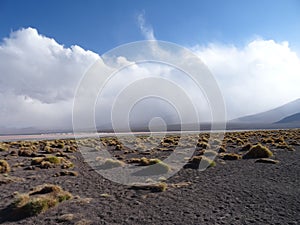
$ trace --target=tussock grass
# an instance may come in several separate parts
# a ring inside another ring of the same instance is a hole
[[[219,150],[218,148],[218,153],[222,153],[226,152],[226,148],[224,146],[220,146]]]
[[[273,138],[269,137],[265,138],[263,138],[261,142],[265,144],[267,144],[265,143],[273,144],[274,142]]]
[[[260,144],[259,144],[252,146],[249,151],[244,154],[243,157],[244,159],[257,158],[267,158],[272,156],[273,154],[268,148]]]
[[[156,158],[151,159],[145,158],[147,157],[143,157],[141,158],[132,158],[127,162],[131,163],[135,163],[139,165],[140,166],[146,166],[153,165],[158,163],[162,163],[162,161],[161,160]]]
[[[31,165],[35,165],[45,169],[58,166],[61,166],[62,169],[67,169],[73,167],[74,165],[72,162],[62,157],[55,156],[53,155],[49,155],[51,156],[41,157],[36,157],[31,160]]]
[[[28,147],[20,147],[18,151],[18,155],[20,156],[29,157],[33,157],[37,155],[36,150],[37,152],[37,148],[34,146],[28,146],[30,147],[26,146]]]
[[[115,160],[110,158],[106,159],[105,159],[103,164],[98,168],[101,169],[110,169],[119,167],[123,167],[125,164],[125,163],[119,160]]]
[[[139,159],[137,158],[131,158],[133,159],[129,160],[129,163],[137,163],[139,167],[140,166],[147,166],[146,168],[136,172],[136,175],[140,176],[142,175],[147,176],[164,174],[168,173],[171,169],[171,167],[170,166],[159,159],[155,158],[154,159],[150,159],[143,157]]]
[[[138,184],[133,184],[131,187],[131,189],[138,190],[150,190],[152,192],[162,192],[166,191],[168,187],[167,183],[163,182],[160,182],[156,183],[146,184],[142,184],[136,183]]]
[[[211,145],[206,142],[202,141],[197,143],[197,147],[203,149],[210,149],[211,146],[209,146]]]
[[[274,143],[285,143],[284,137],[277,137],[279,138],[274,138]]]
[[[15,214],[19,214],[19,216],[24,217],[33,216],[42,213],[64,201],[71,199],[73,197],[71,193],[63,190],[60,186],[49,184],[44,184],[33,188],[30,192],[21,194],[16,193],[15,198],[12,204],[11,203],[11,207],[15,212]]]
[[[186,168],[198,169],[200,165],[200,163],[202,163],[202,167],[208,168],[206,167],[212,167],[216,166],[216,165],[215,161],[212,160],[207,157],[206,157],[202,155],[203,156],[194,156],[189,160],[188,164],[187,164],[183,167]]]
[[[57,173],[54,175],[55,177],[62,176],[78,176],[78,172],[74,171],[69,171],[63,170],[65,171],[61,171]]]
[[[50,146],[46,145],[43,150],[47,153],[54,153],[58,151],[57,149]]]
[[[161,160],[154,158],[155,159],[150,159],[143,157],[142,156],[140,163],[141,166],[147,166],[156,164],[161,162]]]
[[[251,143],[248,143],[244,144],[240,150],[241,151],[249,151],[251,149],[252,145]]]
[[[0,160],[0,173],[9,173],[10,172],[10,168],[9,163],[5,160]]]
[[[3,151],[8,151],[9,149],[9,145],[5,143],[1,143],[0,141],[0,152]]]
[[[70,153],[75,152],[77,151],[77,147],[75,146],[68,146],[65,148],[65,152],[66,152]]]
[[[220,155],[223,160],[238,160],[242,158],[242,156],[238,154],[234,153],[223,153]]]

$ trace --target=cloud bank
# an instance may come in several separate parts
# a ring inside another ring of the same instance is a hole
[[[32,28],[27,28],[11,33],[10,37],[3,40],[0,46],[0,100],[1,104],[0,113],[0,127],[39,127],[45,129],[53,127],[57,127],[62,128],[70,125],[72,112],[72,100],[79,80],[85,71],[99,56],[91,51],[87,51],[76,45],[66,48],[62,45],[58,44],[55,40],[38,34],[37,30]]]
[[[299,87],[300,81],[300,58],[289,46],[288,42],[277,43],[273,40],[269,40],[257,39],[249,43],[244,47],[240,49],[234,46],[219,45],[213,44],[206,46],[196,46],[193,48],[200,58],[204,61],[216,78],[224,95],[227,107],[228,114],[230,118],[264,111],[281,105],[300,97],[300,91]]]
[[[0,128],[11,127],[17,128],[34,127],[41,129],[72,129],[72,110],[74,94],[79,83],[86,70],[97,60],[102,59],[99,55],[75,45],[67,48],[52,39],[39,34],[36,29],[28,28],[12,32],[8,38],[4,39],[0,45]],[[206,46],[196,45],[191,49],[203,60],[215,77],[223,93],[229,118],[260,112],[280,105],[300,97],[300,60],[298,55],[289,47],[288,42],[279,43],[272,40],[258,39],[250,42],[242,48],[231,45],[211,44]],[[175,73],[172,69],[155,65],[149,66],[134,65],[130,70],[120,73],[107,88],[97,108],[101,115],[96,122],[103,123],[109,123],[111,105],[120,89],[125,87],[136,79],[153,75],[160,77],[172,78],[185,88],[198,107],[202,109],[205,104],[198,103],[200,93],[190,87],[184,76]],[[175,122],[177,117],[172,109],[158,100],[148,99],[145,103],[141,103],[133,111],[137,121],[143,123],[143,120],[149,120],[156,115],[161,117],[172,118],[167,122]],[[145,26],[144,14],[139,17],[141,30],[147,39],[155,39],[152,28]],[[118,57],[117,63],[122,64],[127,58]],[[182,60],[182,56],[178,56],[178,60]],[[135,75],[129,78],[129,74]]]

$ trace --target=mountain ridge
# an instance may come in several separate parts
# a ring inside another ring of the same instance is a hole
[[[275,123],[287,117],[297,113],[300,113],[300,98],[297,99],[292,101],[285,104],[261,113],[253,114],[241,117],[232,120],[229,122],[238,123],[253,123],[270,124]]]

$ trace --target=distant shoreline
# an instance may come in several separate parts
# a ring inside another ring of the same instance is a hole
[[[22,134],[0,135],[0,142],[18,141],[27,140],[48,140],[63,139],[86,138],[100,137],[119,136],[126,136],[130,134],[139,135],[147,135],[151,134],[160,135],[165,134],[170,135],[174,135],[182,133],[190,134],[199,133],[205,133],[210,132],[214,133],[239,132],[256,131],[285,130],[289,130],[300,129],[300,128],[251,128],[249,129],[234,129],[218,130],[210,131],[212,130],[189,131],[169,131],[163,132],[159,131],[155,132],[142,131],[138,132],[100,132],[96,133],[84,132],[76,134],[72,133],[64,133],[66,132],[58,133],[51,133],[29,134]]]

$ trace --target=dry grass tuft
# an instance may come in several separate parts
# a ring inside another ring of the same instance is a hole
[[[244,144],[240,150],[241,151],[249,151],[251,149],[252,145],[251,143],[246,143],[245,146]]]
[[[46,145],[43,150],[47,153],[55,153],[59,150],[50,146]]]
[[[45,184],[36,187],[29,192],[21,194],[17,193],[14,201],[11,205],[11,207],[15,212],[17,214],[21,215],[22,217],[26,217],[36,215],[44,212],[50,208],[54,207],[58,204],[64,201],[68,200],[72,198],[72,194],[68,192],[63,190],[60,186],[49,184]]]
[[[28,157],[32,157],[36,156],[36,154],[34,150],[31,149],[33,148],[25,147],[21,147],[18,151],[18,155],[21,156]]]
[[[10,171],[10,167],[7,161],[5,160],[0,160],[0,173],[9,173]]]
[[[157,182],[159,183],[145,184],[133,184],[131,187],[131,189],[138,190],[150,190],[152,192],[161,192],[166,191],[168,187],[167,183],[163,182]]]
[[[0,152],[3,151],[8,151],[9,149],[9,145],[5,143],[0,143]]]
[[[226,148],[224,146],[220,146],[219,150],[218,148],[218,153],[222,153],[226,152]]]
[[[74,171],[69,171],[63,170],[65,171],[61,171],[57,173],[54,175],[55,177],[62,176],[78,176],[78,172]]]
[[[206,142],[202,141],[197,143],[197,147],[203,149],[210,149],[211,148],[210,144],[209,144]]]
[[[267,144],[265,143],[273,144],[274,142],[273,138],[269,137],[265,138],[263,138],[262,141],[262,143]]]
[[[234,153],[223,153],[220,155],[223,160],[238,160],[242,158],[242,156],[238,154]]]
[[[115,160],[110,158],[106,159],[105,159],[104,163],[98,168],[101,169],[111,169],[119,167],[123,167],[125,164],[125,163],[119,160]]]
[[[144,157],[140,159],[139,166],[147,166],[146,168],[139,171],[134,174],[138,175],[141,176],[141,175],[145,176],[156,175],[164,174],[168,173],[171,169],[171,167],[170,166],[159,159],[148,159]]]
[[[70,161],[62,157],[55,156],[53,155],[48,155],[50,156],[42,157],[36,157],[31,160],[31,165],[36,165],[40,167],[41,168],[47,169],[48,168],[55,167],[59,165],[60,165],[62,169],[66,169],[74,167],[74,164]]]
[[[200,163],[202,163],[202,167],[208,168],[206,167],[212,167],[216,166],[216,165],[215,161],[212,160],[207,157],[203,156],[194,156],[189,160],[188,164],[187,164],[183,167],[186,168],[199,169]]]
[[[249,151],[244,154],[243,157],[244,159],[257,158],[267,158],[272,156],[273,154],[268,148],[260,144],[258,144],[256,145],[251,147]]]

